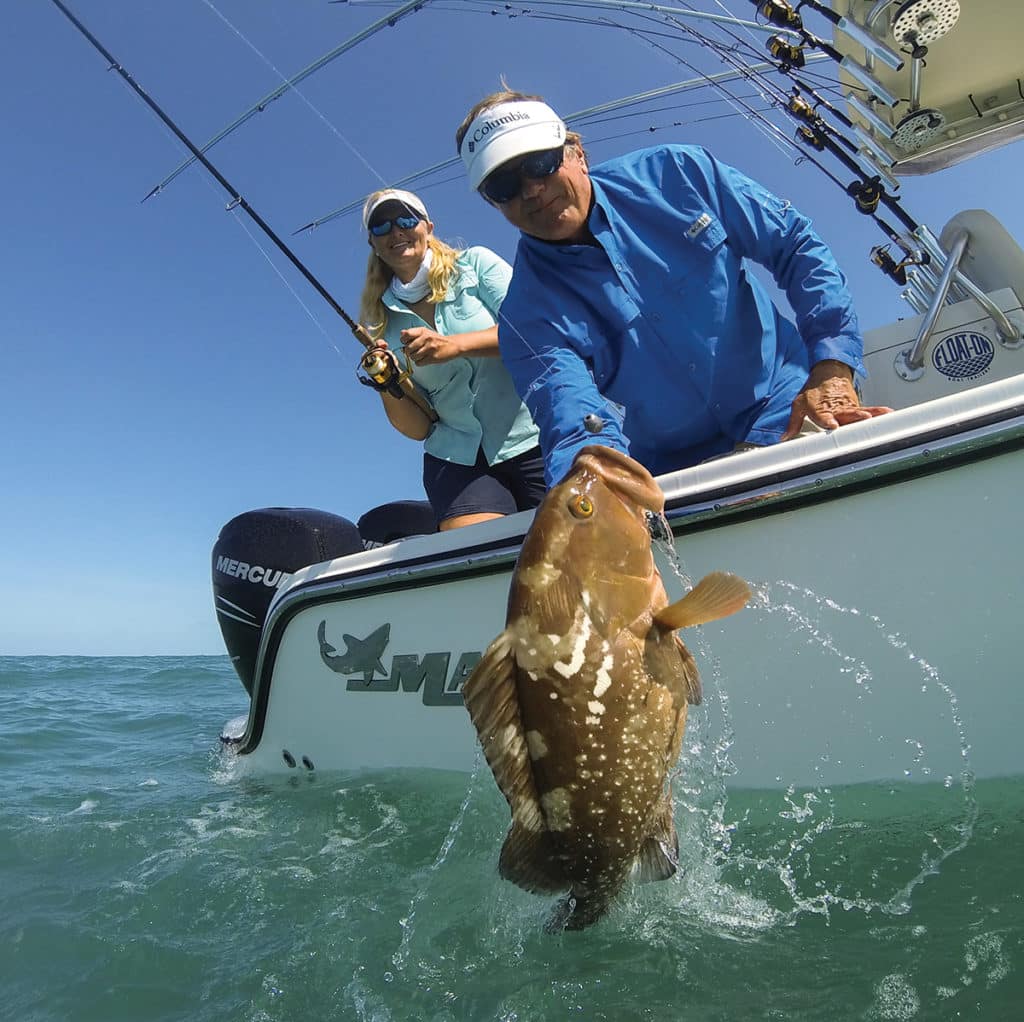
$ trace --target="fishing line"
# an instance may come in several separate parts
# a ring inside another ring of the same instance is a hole
[[[300,97],[303,101],[335,134],[379,181],[383,185],[387,186],[387,181],[370,163],[355,146],[344,137],[325,115],[314,106],[297,87],[290,83],[274,64],[235,26],[218,10],[211,0],[203,0],[204,4],[210,9]],[[502,316],[499,309],[498,318],[517,334],[534,356],[540,358],[539,354],[528,341],[509,321]],[[553,365],[534,381],[534,387],[543,382],[554,368]],[[302,306],[321,330],[324,329],[300,300]],[[294,290],[275,266],[275,270],[294,295]],[[261,246],[257,246],[271,264],[275,265]],[[470,384],[470,393],[476,393]],[[446,182],[433,182],[435,186]],[[256,239],[248,232],[255,243]]]
[[[694,35],[705,40],[707,46],[715,52],[723,62],[734,68],[739,75],[756,87],[758,86],[782,98],[772,102],[774,106],[788,107],[789,98],[765,76],[744,66],[736,60],[731,49],[701,34],[689,26],[680,24],[679,28],[686,33]],[[849,194],[847,185],[814,156],[798,146],[777,125],[748,107],[751,115],[750,123],[763,125],[762,131],[767,129],[776,134],[790,149],[798,154],[797,164],[808,161],[845,193]],[[891,238],[896,239],[891,229],[873,213],[870,214],[880,228]],[[726,91],[721,83],[715,82],[715,87],[722,91]],[[684,63],[683,58],[676,58]]]
[[[225,210],[232,214],[232,219],[247,235],[271,267],[330,346],[340,357],[345,358],[322,323],[306,304],[276,263],[260,243],[258,238],[250,230],[234,204],[230,204]],[[219,204],[222,199],[208,175],[199,175],[200,178]],[[183,149],[181,141],[160,121],[159,126],[173,146]]]
[[[640,134],[653,134],[657,132],[682,127],[687,127],[697,124],[708,123],[743,115],[734,112],[718,114],[683,122],[678,121],[662,125],[653,125],[621,133],[588,140],[588,144],[597,144],[629,137]]]
[[[259,113],[263,112],[269,104],[286,94],[288,90],[385,28],[393,27],[399,20],[419,11],[433,0],[407,0],[401,6],[391,11],[387,17],[378,20],[323,54],[313,62],[286,80],[284,85],[278,87],[265,95],[230,124],[202,145],[198,151],[204,153]],[[158,193],[197,160],[196,156],[190,156],[147,193],[146,200]]]
[[[732,13],[721,0],[714,0],[715,5],[721,10],[727,14],[732,15]],[[756,43],[756,39],[751,29],[743,25],[743,30],[753,43]],[[694,9],[690,3],[685,2],[685,0],[680,0],[682,7],[691,11]],[[750,46],[751,50],[760,53],[756,46]]]
[[[211,0],[201,0],[205,5],[248,47],[275,73],[288,88],[298,96],[302,101],[330,130],[380,183],[386,186],[387,182],[383,176],[368,160],[362,153],[331,121],[318,107],[314,105],[296,85],[282,73],[272,61],[235,25],[219,10]]]
[[[372,370],[365,360],[374,352],[374,341],[365,328],[352,318],[238,191],[203,154],[166,113],[61,0],[52,0],[53,4],[75,28],[108,63],[108,69],[115,70],[122,79],[160,120],[196,158],[231,198],[228,209],[241,208],[348,326],[356,340],[367,349],[360,363],[371,382],[399,397],[407,397],[431,421],[437,421],[437,415],[428,401],[411,380],[409,372],[403,372],[397,364],[382,367],[374,364]]]
[[[781,153],[788,156],[793,151],[801,152],[779,127],[743,102],[721,83],[716,81],[709,75],[694,64],[663,46],[650,40],[644,40],[652,47],[664,53],[705,80],[724,96],[729,105],[763,135]],[[758,83],[754,81],[742,64],[726,58],[725,53],[719,53],[720,58],[756,88]],[[718,52],[712,41],[683,25],[679,25],[680,30],[694,35],[708,48]],[[627,29],[633,34],[639,34],[631,29]]]
[[[594,121],[593,123],[607,124],[615,121],[660,113],[709,105],[724,102],[720,97],[713,97],[706,100],[700,100],[687,103],[673,104],[661,107],[656,107],[645,110],[605,116],[599,121]],[[753,99],[758,97],[753,95],[741,97],[745,99]],[[681,124],[686,122],[678,122]]]
[[[224,16],[210,0],[203,0],[204,4],[212,11],[255,53],[272,69],[335,134],[379,181],[383,185],[387,186],[387,181],[369,162],[356,147],[345,138],[324,114],[315,107],[295,85],[291,83],[265,55],[228,19]],[[301,300],[262,247],[256,241],[254,236],[247,230],[246,231],[267,260],[274,267],[275,271],[319,329],[327,336],[326,332]],[[534,356],[539,358],[539,354],[510,322],[503,319],[506,325],[517,333]],[[535,381],[535,385],[546,378],[547,373]],[[470,385],[469,390],[475,395],[476,393]],[[336,346],[331,342],[332,346],[341,355]],[[434,182],[435,186],[445,182]],[[501,319],[500,309],[498,315]]]
[[[234,220],[247,235],[303,310],[307,316],[317,328],[337,355],[344,360],[344,355],[334,342],[326,328],[307,305],[266,249],[238,213],[237,209],[230,209]],[[208,186],[212,189],[213,185],[207,182]]]
[[[852,127],[850,120],[802,81],[791,66],[779,64],[776,69],[794,82],[793,96],[784,95],[781,105],[787,115],[801,123],[797,133],[805,144],[821,151],[827,151],[855,176],[855,180],[847,185],[826,169],[821,162],[802,149],[803,156],[825,174],[853,200],[858,211],[869,216],[884,234],[906,251],[906,245],[901,236],[876,212],[879,202],[895,214],[908,231],[915,232],[918,226],[900,204],[898,198],[887,191],[874,167],[865,171],[862,161],[858,162],[859,152],[858,146],[824,119],[817,109],[822,105],[837,119]],[[837,60],[836,51],[815,36],[801,30],[804,41]],[[749,68],[743,75],[753,82],[755,76],[770,88],[777,88],[758,71]],[[724,62],[731,62],[731,53],[709,41]],[[743,41],[730,29],[718,25],[719,30],[738,43]],[[816,99],[813,108],[799,97],[801,90]],[[680,25],[681,29],[691,34],[699,34],[689,26]]]

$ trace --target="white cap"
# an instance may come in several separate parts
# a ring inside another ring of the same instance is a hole
[[[408,191],[397,189],[387,189],[373,195],[367,199],[363,207],[362,220],[363,229],[367,231],[372,213],[382,204],[388,202],[397,202],[406,206],[419,215],[425,220],[429,220],[425,205],[415,194]]]
[[[469,179],[470,187],[475,190],[490,173],[502,164],[520,155],[555,148],[564,144],[566,136],[566,125],[548,105],[539,101],[529,100],[505,102],[482,111],[471,123],[463,139],[460,151]]]

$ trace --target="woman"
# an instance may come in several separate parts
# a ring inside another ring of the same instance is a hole
[[[537,429],[498,356],[497,317],[511,277],[511,266],[483,246],[457,251],[436,238],[423,201],[411,192],[389,189],[372,193],[365,202],[362,221],[371,250],[360,307],[360,319],[383,349],[396,353],[400,348],[413,366],[413,379],[439,415],[436,424],[412,401],[379,391],[390,423],[404,435],[425,442],[423,484],[441,530],[461,527],[537,506],[546,491]]]

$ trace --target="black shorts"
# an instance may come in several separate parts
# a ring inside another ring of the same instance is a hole
[[[444,461],[424,452],[423,482],[425,490],[439,522],[455,517],[485,513],[506,515],[538,506],[546,491],[543,456],[538,446],[511,459],[489,466],[481,450],[472,466]]]

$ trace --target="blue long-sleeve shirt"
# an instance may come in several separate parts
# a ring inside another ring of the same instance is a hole
[[[779,440],[788,423],[793,399],[806,380],[809,367],[824,359],[838,360],[862,375],[862,340],[844,276],[808,219],[752,180],[695,146],[665,145],[617,157],[589,170],[595,196],[588,225],[600,246],[549,243],[521,235],[511,285],[502,307],[499,340],[502,357],[540,430],[549,484],[560,481],[580,448],[598,442],[626,451],[656,474],[684,467],[732,449],[740,440],[767,445]],[[743,270],[745,257],[766,266],[787,296],[796,316],[796,327],[779,313],[763,287]],[[600,434],[588,433],[582,421],[591,412],[605,420]]]

